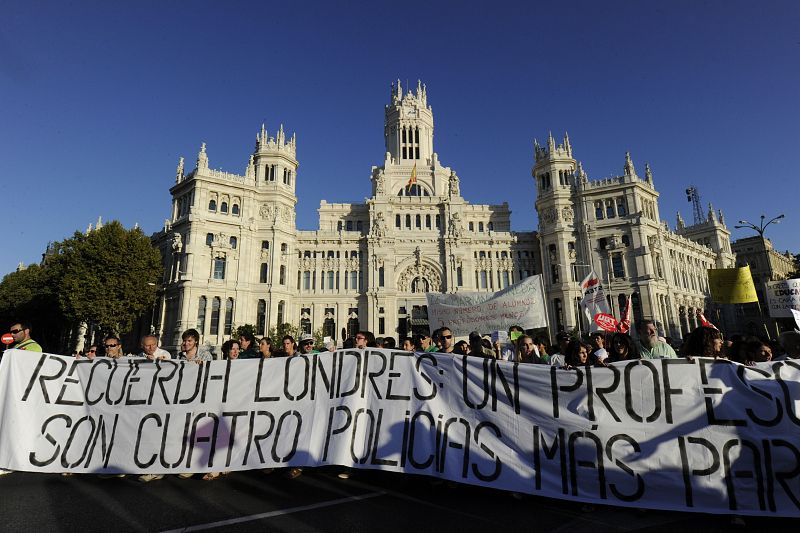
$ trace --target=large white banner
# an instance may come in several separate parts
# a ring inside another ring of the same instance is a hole
[[[800,310],[800,279],[783,280],[765,283],[770,317],[794,317],[792,310]]]
[[[99,358],[91,361],[13,350],[6,353],[0,371],[0,467],[34,472],[127,473],[167,473],[239,470],[277,466],[339,465],[428,475],[466,483],[571,500],[656,509],[800,517],[800,362],[790,360],[754,367],[706,359],[640,360],[613,367],[567,370],[481,358],[367,349],[265,360],[217,361],[201,366],[179,361],[139,362]]]
[[[545,305],[541,274],[524,279],[498,292],[426,293],[429,321],[431,329],[447,325],[456,336],[465,336],[474,330],[484,334],[495,331],[506,331],[511,325],[518,325],[525,329],[547,327]]]

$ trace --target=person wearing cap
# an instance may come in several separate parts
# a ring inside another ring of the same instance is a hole
[[[604,348],[605,340],[605,334],[601,331],[595,331],[590,334],[589,338],[592,349],[590,356],[590,361],[592,364],[601,363],[608,357],[608,351]]]
[[[566,363],[565,360],[565,353],[570,340],[569,334],[563,331],[558,333],[556,337],[558,352],[551,355],[549,361],[552,366],[560,367],[564,367]]]
[[[299,339],[299,351],[301,355],[312,354],[316,354],[320,352],[314,349],[314,340],[312,335],[307,333],[303,333]]]

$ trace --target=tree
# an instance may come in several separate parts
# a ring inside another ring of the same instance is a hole
[[[0,283],[0,328],[6,328],[14,322],[25,320],[32,324],[32,336],[42,345],[45,350],[54,352],[58,350],[62,331],[69,325],[61,311],[55,286],[50,272],[41,266],[35,264],[6,275]]]
[[[103,333],[127,333],[137,319],[155,303],[157,285],[162,275],[161,257],[159,253],[140,229],[127,230],[116,220],[86,234],[76,232],[73,237],[53,245],[44,262],[58,282],[58,297],[62,311],[70,320],[96,324]]]

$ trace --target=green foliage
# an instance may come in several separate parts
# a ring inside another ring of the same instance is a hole
[[[87,235],[76,231],[73,237],[55,244],[45,263],[58,281],[58,297],[64,315],[71,320],[96,324],[105,333],[124,333],[131,329],[135,320],[155,303],[156,290],[162,271],[160,254],[152,245],[148,237],[139,229],[126,230],[119,222],[113,221]]]
[[[281,341],[284,336],[289,335],[293,337],[297,341],[302,332],[299,327],[288,323],[277,325],[277,329],[275,326],[270,327],[268,335],[272,341],[272,345],[282,349]]]
[[[246,324],[236,327],[232,330],[231,339],[237,339],[245,333],[248,333],[254,338],[258,341],[259,337],[256,333],[256,329],[254,325],[250,324]]]
[[[60,332],[66,324],[59,308],[56,286],[50,272],[46,269],[38,265],[31,265],[27,268],[7,274],[0,283],[0,328],[7,328],[13,321],[26,320],[32,323],[32,337],[40,343],[46,349],[55,350],[59,343]]]

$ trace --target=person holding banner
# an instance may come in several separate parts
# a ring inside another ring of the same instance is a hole
[[[565,353],[565,361],[564,368],[569,370],[590,365],[589,354],[592,347],[576,339],[572,339],[568,344]]]
[[[567,347],[570,341],[570,335],[562,330],[556,337],[558,351],[550,356],[549,361],[551,366],[561,367],[565,366],[565,355]]]
[[[146,358],[151,361],[158,359],[160,360],[171,359],[171,355],[168,351],[163,349],[158,346],[157,337],[151,334],[149,334],[142,337],[141,341],[142,351],[139,355],[141,357]]]
[[[795,359],[800,358],[800,332],[795,330],[793,331],[786,331],[780,334],[779,339],[779,343],[785,352],[784,359]]]
[[[637,323],[636,329],[639,336],[639,350],[642,358],[646,359],[667,358],[677,358],[677,355],[672,347],[668,344],[659,340],[656,326],[653,320],[644,320]]]
[[[30,333],[31,327],[29,323],[25,322],[19,322],[12,325],[9,330],[15,343],[9,348],[13,349],[42,352],[42,347],[30,337]]]
[[[604,365],[608,363],[638,359],[641,359],[638,349],[636,345],[628,334],[617,332],[613,334],[611,341],[609,357],[600,364]]]
[[[273,356],[272,352],[271,339],[268,337],[263,337],[259,342],[259,356],[265,358],[269,358]]]
[[[523,334],[518,340],[519,349],[518,354],[518,362],[522,363],[537,364],[548,364],[539,354],[539,352],[532,337]]]
[[[179,354],[178,358],[197,364],[202,365],[204,362],[213,360],[212,355],[206,346],[199,347],[199,332],[193,328],[185,331],[182,335],[182,341],[181,346],[182,350]]]
[[[608,356],[608,351],[604,348],[605,342],[605,332],[601,331],[597,331],[590,334],[590,344],[592,348],[590,355],[590,360],[592,364],[602,363]]]
[[[103,344],[105,351],[105,356],[115,359],[118,359],[125,356],[120,338],[112,334],[105,337]]]
[[[704,326],[700,326],[691,332],[681,350],[681,355],[689,359],[697,357],[725,358],[722,351],[723,343],[722,335],[717,329]]]

